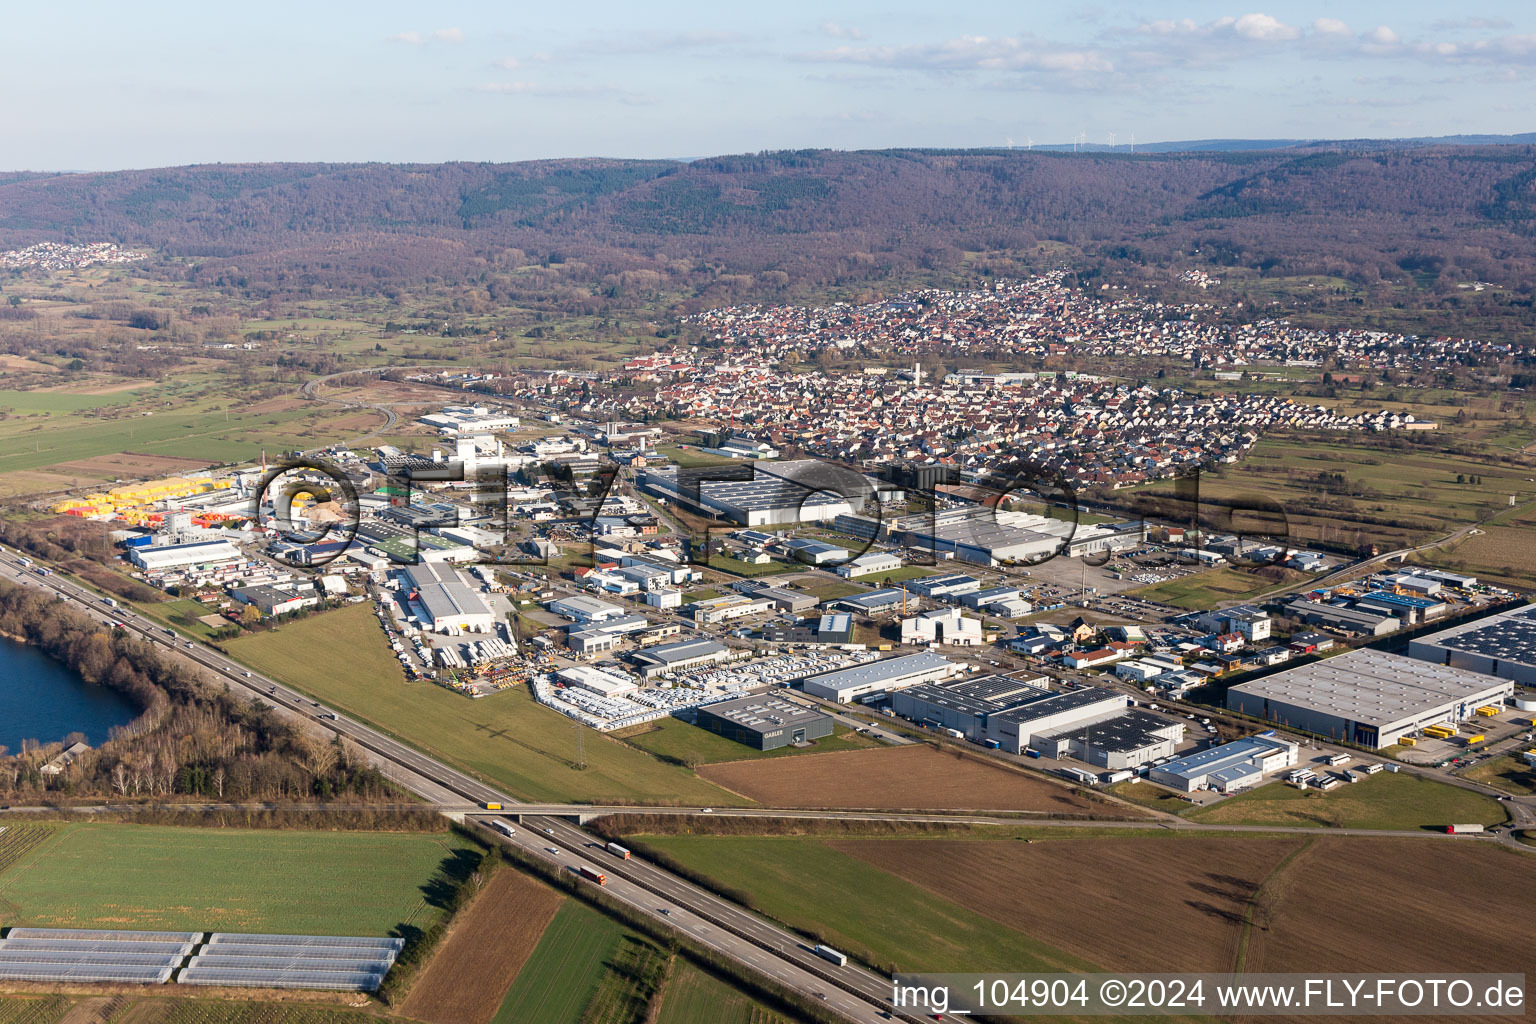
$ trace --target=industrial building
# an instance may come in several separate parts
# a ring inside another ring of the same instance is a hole
[[[947,678],[963,671],[963,667],[933,653],[921,653],[884,659],[807,677],[800,682],[806,693],[842,704],[874,693],[894,691],[921,683]]]
[[[1395,744],[1398,739],[1423,727],[1469,719],[1480,705],[1501,704],[1513,691],[1513,683],[1461,669],[1365,648],[1297,667],[1228,689],[1227,708],[1267,721],[1375,749]]]
[[[312,587],[304,591],[267,585],[258,585],[230,590],[229,595],[239,603],[255,606],[263,616],[280,616],[308,607],[313,607],[319,603],[319,596]]]
[[[755,694],[703,706],[697,709],[695,721],[700,727],[760,750],[768,750],[832,736],[834,731],[833,719],[829,716],[781,697]]]
[[[1298,744],[1270,734],[1262,734],[1208,748],[1149,769],[1147,777],[1152,781],[1183,792],[1210,789],[1226,794],[1260,784],[1266,775],[1296,764],[1299,756]]]
[[[454,629],[472,632],[488,632],[493,628],[495,616],[485,602],[452,565],[440,562],[424,562],[403,568],[402,574],[411,608],[422,628],[437,632]]]
[[[832,562],[847,561],[852,554],[845,548],[813,539],[797,538],[783,543],[783,549],[798,560],[813,565],[822,565]]]
[[[587,666],[574,666],[556,672],[556,678],[569,685],[576,686],[607,697],[615,697],[636,691],[638,687],[634,682],[622,676]]]
[[[906,586],[912,592],[934,600],[944,600],[980,590],[980,581],[968,575],[956,573],[949,573],[910,581]]]
[[[1127,695],[1119,691],[1098,687],[1086,687],[1073,690],[1048,693],[1018,706],[988,716],[985,738],[997,742],[1000,748],[1010,753],[1019,754],[1032,747],[1035,736],[1096,721],[1103,721],[1123,713],[1128,703]]]
[[[901,620],[901,643],[912,645],[931,644],[935,645],[978,646],[983,642],[982,624],[980,620],[964,616],[960,608],[948,608],[923,612],[916,616]]]
[[[836,567],[834,571],[845,578],[852,579],[870,575],[893,572],[901,569],[903,564],[900,556],[893,553],[881,552],[871,552],[859,556]]]
[[[829,603],[830,606],[869,616],[884,614],[902,608],[906,602],[907,596],[902,590],[891,588],[884,588],[837,599]]]
[[[916,685],[891,694],[891,709],[898,715],[912,721],[961,732],[966,738],[977,741],[985,736],[988,716],[1024,705],[1051,693],[1045,676],[1022,680],[1003,675],[992,674]]]
[[[775,611],[775,602],[767,598],[749,597],[745,595],[727,595],[697,601],[689,606],[693,619],[700,624],[712,624],[738,618],[755,615],[768,614]]]
[[[852,643],[853,619],[849,613],[826,613],[818,617],[804,619],[791,623],[776,622],[765,625],[760,632],[760,638],[767,642],[815,645],[842,645]]]
[[[818,603],[816,597],[803,591],[796,591],[759,581],[742,581],[734,584],[734,590],[754,598],[771,600],[779,610],[797,613],[808,611]]]
[[[245,556],[235,545],[225,540],[217,540],[193,543],[161,546],[137,546],[128,548],[130,559],[134,565],[153,575],[175,570],[198,569],[205,570],[245,562]]]
[[[1331,629],[1341,633],[1379,636],[1394,632],[1403,626],[1399,618],[1341,606],[1303,600],[1296,600],[1285,606],[1285,615],[1306,624]]]
[[[718,468],[684,472],[674,468],[641,470],[638,481],[641,488],[650,493],[712,515],[719,515],[749,527],[830,521],[843,514],[851,514],[861,509],[875,488],[866,480],[853,497],[832,493],[822,479],[828,472],[825,466],[812,460],[752,464],[742,479],[718,479],[724,472]]]
[[[549,602],[547,606],[550,611],[583,624],[595,623],[624,615],[625,611],[622,607],[590,597],[581,595],[556,599]]]
[[[1454,626],[1410,641],[1408,653],[1413,658],[1510,680],[1526,685],[1536,685],[1536,606],[1527,606],[1517,610]]]
[[[1030,745],[1045,756],[1056,758],[1069,757],[1113,771],[1131,769],[1160,758],[1173,756],[1184,735],[1185,723],[1140,710],[1132,709],[1085,724],[1077,724],[1032,732]]]
[[[1129,548],[1141,543],[1144,533],[1140,522],[1107,526],[1085,525],[1031,513],[986,507],[967,507],[908,517],[888,525],[889,534],[911,547],[979,565],[1039,562],[1061,553],[1073,557]]]
[[[715,641],[704,639],[691,639],[655,646],[637,651],[631,657],[638,667],[642,678],[649,678],[654,675],[685,670],[722,661],[730,657],[730,649]]]

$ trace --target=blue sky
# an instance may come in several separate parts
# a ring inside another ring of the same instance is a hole
[[[972,146],[1064,142],[1084,132],[1095,143],[1230,137],[1334,138],[1517,132],[1536,129],[1536,5],[1517,3],[1275,3],[1259,0],[1082,4],[970,3],[879,4],[781,2],[745,5],[650,3],[347,3],[196,4],[169,2],[12,5],[6,18],[0,168],[55,170],[274,160],[506,160],[574,156],[682,157],[796,147]]]

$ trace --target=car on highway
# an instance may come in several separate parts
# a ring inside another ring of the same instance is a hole
[[[549,835],[554,835],[553,829],[545,827],[544,832]]]
[[[246,671],[242,674],[247,678],[251,677],[252,673],[250,671]]]
[[[546,847],[545,851],[553,855],[559,855],[560,851],[557,847]]]
[[[186,642],[184,645],[186,649],[193,649],[195,645],[191,642]]]

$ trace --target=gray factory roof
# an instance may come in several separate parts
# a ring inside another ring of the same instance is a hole
[[[1088,745],[1113,753],[1129,753],[1143,748],[1164,738],[1162,733],[1170,728],[1183,729],[1181,724],[1144,711],[1128,710],[1123,713],[1101,721],[1085,725],[1081,724],[1034,734],[1034,740],[1074,738]]]
[[[1501,662],[1536,665],[1536,617],[1536,606],[1529,606],[1513,612],[1456,626],[1415,640],[1415,646],[1431,645],[1496,659]]]
[[[453,566],[447,563],[424,562],[408,566],[403,571],[410,585],[417,593],[416,601],[433,621],[458,616],[485,616],[491,614],[491,610],[474,590],[464,582],[463,578]]]
[[[894,681],[912,675],[955,666],[946,659],[932,652],[921,652],[915,654],[888,658],[806,677],[805,682],[813,682],[821,686],[840,690],[868,684]]]
[[[635,652],[634,659],[664,665],[675,664],[726,653],[729,649],[716,641],[705,639],[690,639],[656,646]]]
[[[829,716],[779,697],[766,695],[751,695],[702,706],[699,711],[754,732],[763,733],[774,731],[787,726],[802,726],[815,721],[826,720]]]
[[[901,590],[893,588],[885,588],[837,599],[831,603],[835,605],[846,606],[861,610],[882,608],[901,603],[906,598]]]
[[[1488,676],[1389,653],[1363,648],[1232,687],[1233,692],[1306,708],[1354,722],[1386,727],[1509,684]]]
[[[991,674],[973,678],[962,678],[946,682],[920,684],[903,691],[903,696],[964,714],[976,716],[995,714],[1039,698],[1050,692],[1036,685],[1001,675]]]
[[[1118,691],[1101,687],[1091,687],[1061,692],[1050,692],[1013,708],[999,712],[994,718],[1023,723],[1035,721],[1045,717],[1066,711],[1086,708],[1116,697],[1124,704],[1126,697]]]

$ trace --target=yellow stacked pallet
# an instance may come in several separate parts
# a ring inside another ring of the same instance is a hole
[[[1495,717],[1500,713],[1500,709],[1492,706],[1483,706],[1475,710],[1476,714],[1483,717]]]

